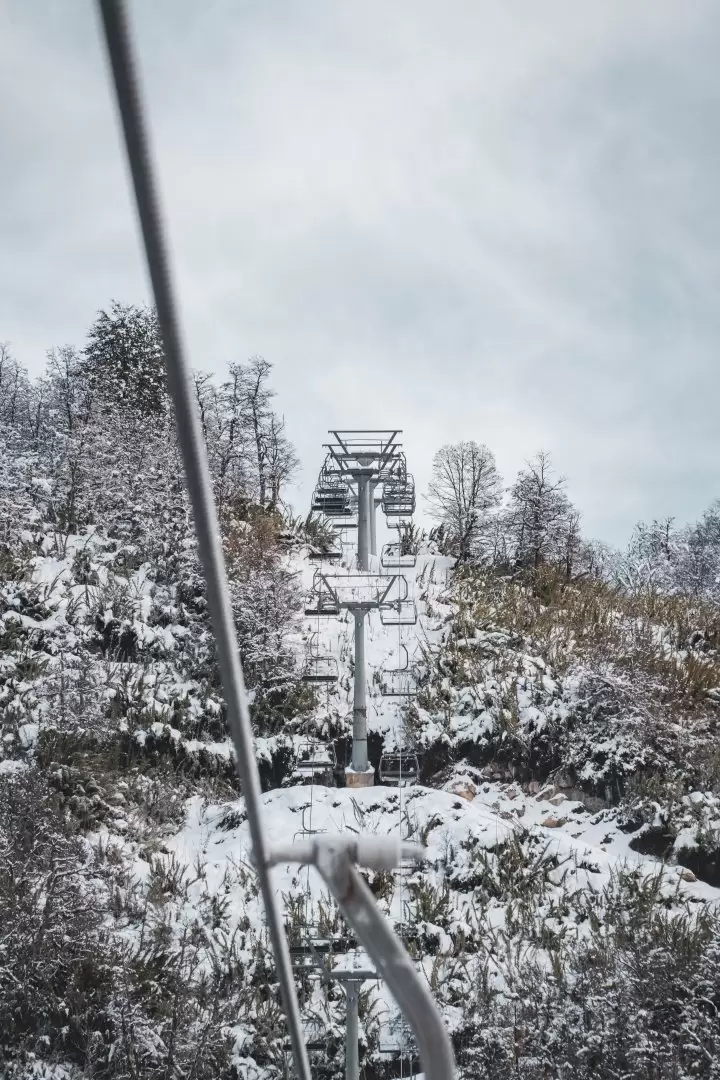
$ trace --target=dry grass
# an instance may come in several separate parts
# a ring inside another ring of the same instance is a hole
[[[501,629],[520,636],[525,650],[538,653],[560,676],[579,662],[606,663],[650,676],[662,683],[672,698],[705,699],[709,691],[720,687],[720,611],[715,605],[681,596],[662,596],[652,592],[627,597],[599,581],[567,582],[558,574],[545,569],[533,579],[504,577],[490,571],[466,569],[455,579],[459,608],[453,627],[456,638],[471,637],[477,628]]]

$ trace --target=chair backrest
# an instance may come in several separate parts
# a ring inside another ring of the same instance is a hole
[[[338,666],[337,659],[333,656],[314,653],[307,655],[302,674],[302,680],[306,682],[325,683],[335,683],[338,679]]]
[[[335,750],[332,743],[308,741],[301,744],[298,752],[295,771],[307,773],[312,771],[321,772],[334,769],[336,762]]]
[[[417,608],[414,600],[400,600],[380,608],[380,618],[382,625],[389,626],[415,625],[418,621]]]

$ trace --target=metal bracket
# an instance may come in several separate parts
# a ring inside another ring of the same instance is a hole
[[[386,870],[398,867],[403,859],[418,861],[425,859],[425,850],[419,845],[402,841],[397,837],[330,835],[325,834],[290,845],[274,845],[268,855],[268,865],[295,863],[315,866],[327,884],[345,917],[388,986],[412,1029],[418,1046],[426,1080],[453,1080],[456,1074],[452,1045],[440,1013],[425,983],[420,979],[406,950],[378,909],[372,893],[357,870],[356,864],[375,870]]]

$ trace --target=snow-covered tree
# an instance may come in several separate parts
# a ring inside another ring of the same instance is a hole
[[[720,500],[715,500],[703,514],[699,521],[684,531],[685,549],[677,574],[678,584],[683,590],[698,595],[704,595],[717,599],[720,595]]]
[[[566,479],[555,473],[548,454],[541,450],[519,473],[510,491],[510,501],[505,518],[508,538],[508,550],[515,565],[535,569],[546,562],[561,565],[570,573],[579,535],[578,516],[565,492]]]
[[[298,460],[292,445],[286,437],[284,421],[273,408],[274,390],[268,385],[273,365],[261,358],[254,358],[246,364],[231,364],[228,371],[229,377],[218,387],[207,374],[198,374],[195,378],[197,400],[209,454],[217,501],[222,510],[230,500],[241,499],[247,505],[254,505],[273,510],[281,504],[283,488],[292,479],[298,467]]]
[[[240,413],[243,426],[253,450],[252,461],[255,489],[255,501],[261,506],[277,507],[283,485],[290,481],[298,468],[298,459],[284,432],[284,420],[277,415],[271,405],[275,393],[268,384],[273,366],[262,357],[255,357],[240,369],[238,388]],[[237,368],[231,365],[230,371],[233,378],[238,379]]]
[[[462,561],[475,556],[485,557],[490,527],[491,513],[501,502],[501,481],[492,452],[486,445],[471,441],[463,441],[441,447],[435,454],[426,500],[432,516],[445,527],[444,532],[453,550]]]
[[[646,523],[640,522],[636,525],[627,548],[617,559],[615,571],[619,583],[630,595],[652,590],[667,593],[675,591],[677,572],[683,558],[683,541],[673,524],[672,517]]]
[[[162,343],[156,312],[151,308],[122,304],[112,301],[109,311],[101,310],[89,331],[87,344],[84,351],[84,370],[92,391],[105,402],[118,407],[130,407],[146,415],[160,414],[166,409],[167,395]]]
[[[0,422],[5,426],[17,427],[29,418],[29,382],[27,373],[12,354],[8,343],[0,343]]]

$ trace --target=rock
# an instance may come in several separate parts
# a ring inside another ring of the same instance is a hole
[[[547,785],[542,788],[536,797],[537,801],[548,800],[552,798],[557,792],[557,788],[553,785]]]
[[[558,806],[567,801],[567,797],[563,792],[558,792],[549,799],[549,802],[554,806]]]
[[[509,800],[513,800],[517,798],[519,793],[516,787],[509,787],[506,792],[506,796]]]
[[[559,818],[554,816],[550,816],[541,822],[542,826],[549,828],[558,828],[563,826],[566,822],[567,818]]]
[[[690,869],[686,868],[682,868],[679,875],[681,880],[687,882],[696,882],[697,878],[695,874]]]
[[[537,795],[540,790],[540,782],[536,780],[531,780],[527,786],[527,790],[529,794],[533,795]]]
[[[472,801],[477,796],[477,787],[473,781],[467,776],[461,776],[451,782],[447,790],[452,794],[462,798],[468,801]]]

